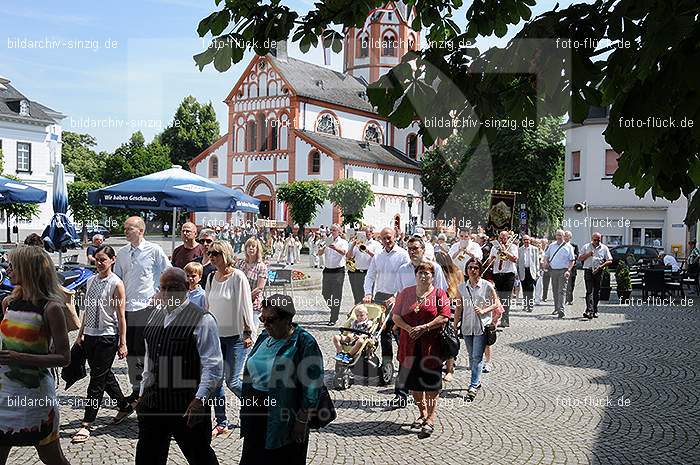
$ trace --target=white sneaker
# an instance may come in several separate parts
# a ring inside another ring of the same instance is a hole
[[[482,371],[484,373],[489,373],[493,371],[493,366],[491,362],[488,362],[484,364]]]

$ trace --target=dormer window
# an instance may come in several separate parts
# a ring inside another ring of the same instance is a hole
[[[19,115],[22,116],[30,116],[29,111],[29,102],[26,100],[21,100],[20,102]]]

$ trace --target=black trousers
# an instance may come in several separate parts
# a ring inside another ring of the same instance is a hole
[[[547,297],[551,278],[550,277],[550,273],[549,269],[547,269],[543,271],[542,279],[543,281],[543,289],[542,300],[547,300]]]
[[[522,288],[523,292],[524,304],[524,308],[527,310],[531,310],[533,305],[533,300],[534,288],[536,280],[531,277],[530,269],[528,266],[525,270],[525,276],[521,283]]]
[[[584,279],[586,290],[586,312],[596,314],[598,311],[598,305],[602,280],[602,272],[599,272],[594,275],[591,269],[584,269]]]
[[[87,391],[87,401],[83,421],[93,423],[95,420],[105,392],[116,401],[119,408],[127,407],[127,403],[119,385],[112,371],[112,366],[118,347],[119,335],[97,336],[85,335],[83,345],[90,371],[90,379]]]
[[[509,325],[509,313],[510,301],[514,284],[515,277],[515,273],[511,272],[512,273],[494,273],[494,283],[497,294],[503,306],[504,310],[503,314],[500,321],[505,325]]]
[[[338,319],[342,298],[343,283],[344,284],[345,269],[342,267],[332,269],[324,268],[322,278],[322,294],[331,312],[330,321],[335,323]]]
[[[202,419],[191,428],[187,427],[183,414],[155,413],[145,411],[138,414],[139,432],[135,461],[135,465],[168,465],[168,455],[171,439],[173,437],[190,465],[219,465],[214,451],[211,446],[211,422],[208,416]]]
[[[154,308],[148,307],[142,310],[126,312],[126,322],[127,326],[126,341],[128,353],[127,360],[128,372],[129,380],[132,386],[132,393],[138,393],[140,386],[144,364],[145,346],[144,330]]]
[[[361,303],[364,297],[364,282],[366,274],[366,270],[360,270],[353,272],[348,272],[348,277],[351,287],[355,304]]]
[[[393,349],[392,340],[396,340],[398,345],[398,338],[393,334],[394,324],[393,319],[389,316],[384,329],[380,335],[380,343],[382,351],[382,363],[393,363]],[[403,398],[407,398],[409,393],[404,384],[405,379],[399,376],[397,376],[395,380],[395,386],[394,391],[395,395]],[[394,295],[381,292],[376,292],[374,298],[374,302],[378,304],[383,304]],[[389,307],[387,311],[391,312],[393,307]]]
[[[568,303],[572,303],[573,301],[573,295],[577,274],[577,270],[575,266],[571,269],[571,273],[567,284],[567,293],[566,302]]]

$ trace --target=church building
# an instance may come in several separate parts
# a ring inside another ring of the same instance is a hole
[[[423,205],[419,161],[426,149],[419,138],[417,121],[405,129],[398,128],[377,114],[366,93],[367,86],[396,65],[407,51],[420,48],[420,34],[410,28],[415,13],[401,2],[389,2],[385,7],[373,12],[363,28],[348,28],[345,32],[343,73],[288,56],[285,42],[280,42],[272,53],[253,57],[224,101],[228,108],[227,133],[189,163],[192,171],[232,188],[240,190],[261,200],[259,217],[292,223],[285,203],[276,199],[277,188],[282,184],[302,180],[317,180],[330,184],[346,177],[370,182],[375,195],[375,203],[364,210],[364,221],[377,227],[397,226],[404,230],[409,220],[408,194],[413,197],[411,213],[421,224],[433,218],[431,206]],[[327,201],[318,213],[312,228],[341,222],[341,211]],[[239,223],[244,217],[236,213],[198,213],[195,220],[198,224],[230,222]]]

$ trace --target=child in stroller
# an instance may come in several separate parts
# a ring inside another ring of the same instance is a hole
[[[352,333],[343,335],[333,335],[333,343],[336,348],[337,354],[335,359],[344,363],[350,363],[356,353],[360,350],[368,336],[363,334]],[[370,331],[373,322],[368,317],[368,313],[367,308],[363,305],[359,305],[354,308],[356,318],[352,323],[350,328],[355,330]],[[345,352],[342,345],[351,346],[349,350]]]

